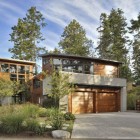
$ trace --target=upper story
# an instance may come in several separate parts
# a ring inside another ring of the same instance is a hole
[[[103,59],[99,59],[90,57],[83,57],[70,55],[58,54],[44,54],[46,55],[41,55],[42,57],[42,68],[44,71],[49,70],[49,72],[52,68],[59,69],[61,68],[62,71],[77,73],[89,74],[96,75],[112,77],[119,77],[119,64],[120,66],[121,62],[107,60]]]
[[[0,77],[2,77],[9,80],[15,81],[19,81],[21,84],[25,82],[26,81],[27,81],[33,77],[33,73],[35,66],[35,62],[29,61],[20,60],[14,59],[0,58]]]
[[[50,72],[53,68],[62,70],[63,73],[70,73],[71,75],[70,77],[72,82],[76,83],[77,84],[99,85],[105,86],[103,85],[114,86],[120,86],[118,87],[126,86],[126,80],[119,77],[119,68],[122,63],[117,61],[102,59],[90,57],[86,57],[70,55],[58,54],[43,54],[42,56],[41,54],[42,60],[42,70]]]

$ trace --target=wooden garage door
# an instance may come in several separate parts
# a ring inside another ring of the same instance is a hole
[[[97,94],[98,98],[97,96],[98,102],[97,100],[98,104],[97,102],[98,108],[98,112],[113,112],[117,111],[117,102],[118,104],[117,99],[117,93],[99,93]]]
[[[93,93],[91,92],[74,92],[76,93],[72,94],[72,113],[75,114],[89,113],[93,113]]]
[[[74,92],[76,93],[71,94],[70,98],[69,99],[69,111],[73,113],[74,114],[90,113],[99,112],[115,112],[120,110],[120,91],[117,89],[86,89],[79,88],[79,89]]]

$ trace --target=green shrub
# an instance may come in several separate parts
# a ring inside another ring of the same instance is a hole
[[[68,112],[64,114],[64,116],[65,120],[75,120],[75,117],[72,113]]]
[[[62,129],[64,122],[64,117],[63,113],[61,113],[58,109],[54,109],[51,115],[51,124],[50,124],[52,127],[52,129],[57,130],[58,130]]]
[[[131,93],[127,94],[127,109],[130,110],[135,110],[136,101],[136,97],[137,98],[135,94]]]
[[[33,118],[26,120],[24,124],[25,124],[25,128],[26,130],[31,131],[38,135],[42,135],[44,133],[45,129],[45,125],[43,126],[42,127],[36,119],[31,119]]]
[[[46,117],[47,115],[47,109],[45,108],[39,108],[39,109],[38,113],[39,117]]]
[[[9,134],[15,134],[19,132],[21,129],[22,131],[22,124],[25,118],[23,114],[11,113],[13,114],[8,113],[10,114],[3,115],[0,119],[1,124],[1,128],[2,132]]]
[[[35,118],[38,116],[39,106],[33,104],[27,103],[28,104],[24,104],[23,107],[22,112],[26,115],[24,116]]]
[[[53,108],[47,108],[47,117],[49,118],[53,117],[56,113],[57,110],[58,112],[58,109],[51,107]]]
[[[9,114],[14,112],[14,106],[10,105],[4,105],[6,106],[1,106],[0,109],[0,116],[5,114]]]

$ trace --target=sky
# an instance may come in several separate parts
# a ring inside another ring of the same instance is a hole
[[[41,30],[45,39],[41,44],[42,47],[46,47],[47,50],[52,50],[55,48],[53,47],[58,47],[58,43],[60,40],[65,27],[74,19],[76,19],[82,26],[86,31],[86,36],[94,42],[94,46],[97,47],[97,44],[99,35],[97,31],[97,27],[99,27],[100,23],[100,21],[99,21],[101,13],[104,13],[109,14],[112,8],[116,9],[119,8],[123,10],[124,11],[124,15],[127,20],[128,25],[130,25],[130,20],[132,19],[136,19],[140,10],[140,0],[0,0],[0,58],[11,58],[12,54],[8,51],[8,49],[13,47],[13,42],[9,41],[10,37],[9,33],[12,33],[11,27],[12,27],[17,24],[18,18],[24,18],[27,12],[27,10],[31,8],[31,6],[35,6],[43,15],[47,24],[47,26]]]

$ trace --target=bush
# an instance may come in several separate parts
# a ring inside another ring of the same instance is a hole
[[[28,103],[24,105],[23,104],[23,109],[22,110],[25,115],[25,116],[35,118],[38,116],[39,106],[32,104]]]
[[[75,117],[72,113],[68,112],[64,114],[64,116],[65,120],[75,120]]]
[[[42,135],[43,134],[45,130],[45,126],[40,126],[39,122],[35,119],[28,119],[27,121],[26,119],[24,126],[25,124],[25,129],[29,131],[31,131],[38,135]]]
[[[22,131],[22,124],[25,118],[23,114],[11,113],[13,114],[8,113],[10,114],[3,115],[0,119],[1,124],[1,128],[2,132],[9,134],[15,134],[19,132],[21,129]]]
[[[52,129],[57,130],[61,130],[63,126],[64,122],[64,120],[63,115],[59,115],[61,114],[58,115],[54,117],[53,118],[51,123]]]
[[[128,94],[127,95],[127,109],[130,110],[135,110],[136,100],[137,99],[136,94],[130,93]]]
[[[39,117],[46,117],[47,115],[47,109],[45,108],[39,108],[39,109],[38,113]]]
[[[52,127],[52,129],[57,130],[61,130],[63,126],[64,122],[64,117],[63,113],[62,113],[57,109],[55,109],[53,113],[52,111],[51,118],[51,124],[50,124]]]
[[[57,110],[58,112],[58,109],[51,107],[53,108],[47,108],[47,116],[48,118],[52,118],[56,113]]]

